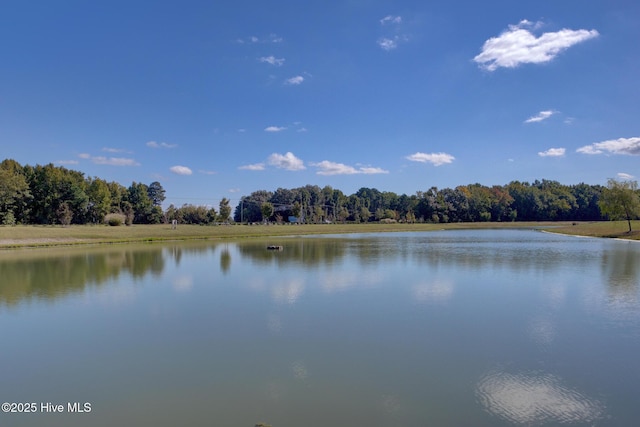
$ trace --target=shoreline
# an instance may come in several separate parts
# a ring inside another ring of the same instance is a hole
[[[625,241],[640,241],[640,232],[634,232],[628,238],[622,226],[626,226],[626,222],[563,222],[456,223],[418,224],[397,223],[393,224],[370,223],[364,224],[312,224],[290,225],[240,225],[218,226],[181,225],[175,230],[166,224],[111,227],[104,225],[82,225],[65,227],[35,225],[8,227],[0,227],[0,251],[18,249],[68,247],[91,245],[132,244],[177,241],[266,238],[305,235],[392,232],[412,232],[446,230],[457,230],[537,228],[544,232],[578,237],[609,238]],[[636,221],[636,227],[640,229],[640,221]]]

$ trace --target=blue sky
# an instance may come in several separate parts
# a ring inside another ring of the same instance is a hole
[[[52,163],[122,183],[160,181],[168,193],[166,203],[216,204],[225,196],[234,202],[255,190],[329,185],[350,194],[363,187],[409,194],[435,186],[440,188],[475,183],[490,185],[546,178],[566,184],[606,184],[607,178],[639,179],[640,143],[640,3],[633,1],[459,1],[437,2],[411,1],[107,1],[37,1],[4,3],[0,15],[0,156],[31,165]]]

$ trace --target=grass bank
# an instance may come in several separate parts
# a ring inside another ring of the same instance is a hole
[[[624,236],[626,223],[590,223],[552,222],[517,222],[513,223],[465,223],[443,224],[382,224],[378,223],[358,224],[261,225],[202,226],[192,225],[179,225],[176,230],[165,224],[155,225],[139,225],[112,227],[104,225],[86,226],[30,226],[0,227],[0,248],[35,247],[113,243],[146,242],[182,240],[193,240],[240,239],[256,237],[321,234],[367,233],[414,231],[430,231],[442,229],[471,229],[549,227],[549,231],[555,231],[561,233],[603,237],[628,237],[640,239],[640,235]],[[640,224],[634,225],[640,228]]]
[[[633,240],[640,240],[640,221],[632,221],[632,232],[628,233],[628,225],[627,221],[603,221],[601,222],[586,222],[566,224],[551,228],[547,231],[565,234],[593,237],[612,238],[617,238]]]

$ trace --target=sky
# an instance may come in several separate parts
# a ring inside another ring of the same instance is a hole
[[[165,206],[188,203],[217,206],[221,198],[237,199],[254,191],[314,185],[338,188],[348,195],[364,186],[408,195],[434,187],[442,188],[468,184],[505,185],[512,181],[556,180],[567,185],[582,183],[606,185],[607,178],[636,179],[640,178],[640,2],[629,0],[452,1],[428,2],[415,0],[231,1],[119,1],[32,0],[1,3],[0,25],[0,157],[31,165],[51,163],[122,184],[160,182],[166,191]]]

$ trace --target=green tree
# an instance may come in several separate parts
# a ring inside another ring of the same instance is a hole
[[[602,214],[613,220],[622,219],[626,219],[628,223],[629,233],[632,231],[631,220],[640,216],[640,198],[638,194],[638,185],[637,181],[618,181],[614,179],[608,179],[607,188],[603,189],[599,204]]]
[[[147,193],[149,198],[154,206],[160,206],[165,199],[165,190],[159,182],[155,181],[150,184],[147,189]]]
[[[99,223],[103,222],[105,216],[109,213],[111,205],[111,192],[106,181],[96,178],[90,181],[87,190],[88,201],[87,214],[88,220],[93,223]]]
[[[234,215],[234,221],[239,222],[257,222],[262,219],[261,208],[262,203],[270,200],[273,195],[272,192],[264,190],[259,190],[252,193],[248,196],[243,196],[236,208]]]
[[[148,197],[148,188],[146,184],[133,182],[131,186],[128,189],[128,193],[127,198],[133,209],[134,215],[133,221],[136,223],[146,224],[155,222],[152,208],[153,206],[152,200]]]
[[[71,222],[73,217],[73,213],[67,202],[61,202],[56,212],[58,220],[64,227],[68,226]]]
[[[262,219],[265,223],[271,217],[274,211],[274,209],[273,205],[269,202],[265,202],[261,204],[261,209]]]
[[[81,223],[86,221],[88,198],[85,190],[87,183],[82,173],[61,167],[55,167],[52,163],[44,166],[38,165],[28,172],[28,181],[33,197],[30,212],[32,222],[44,224],[53,224],[58,220],[57,211],[62,203],[66,203],[72,214],[75,222]]]
[[[214,224],[217,219],[218,219],[218,215],[215,209],[215,208],[212,207],[208,209],[207,214],[207,224]]]
[[[134,208],[130,202],[125,200],[121,202],[122,206],[122,212],[125,216],[125,225],[129,226],[133,224],[135,213]]]
[[[127,188],[120,184],[116,182],[110,182],[107,184],[111,197],[111,201],[110,212],[115,213],[124,213],[124,209],[123,202],[127,200]]]
[[[295,201],[292,206],[291,212],[293,216],[299,219],[300,214],[302,210],[301,204],[297,201]]]
[[[175,216],[178,222],[186,224],[194,224],[199,225],[208,224],[216,214],[213,208],[209,209],[205,206],[198,206],[190,204],[185,204],[176,210]]]
[[[16,220],[20,220],[19,216],[23,212],[28,201],[31,197],[28,184],[24,176],[21,172],[21,167],[14,168],[10,161],[3,161],[0,165],[0,224],[14,225]]]
[[[368,208],[364,207],[361,207],[358,213],[358,216],[356,220],[358,222],[368,222],[370,217],[371,217],[371,213]]]
[[[224,198],[220,201],[219,206],[219,217],[221,222],[226,222],[228,221],[231,214],[231,210],[230,203],[229,199],[225,198]]]
[[[170,222],[174,220],[174,219],[178,219],[176,214],[177,210],[175,206],[172,204],[170,204],[165,213],[165,216],[166,222]]]

